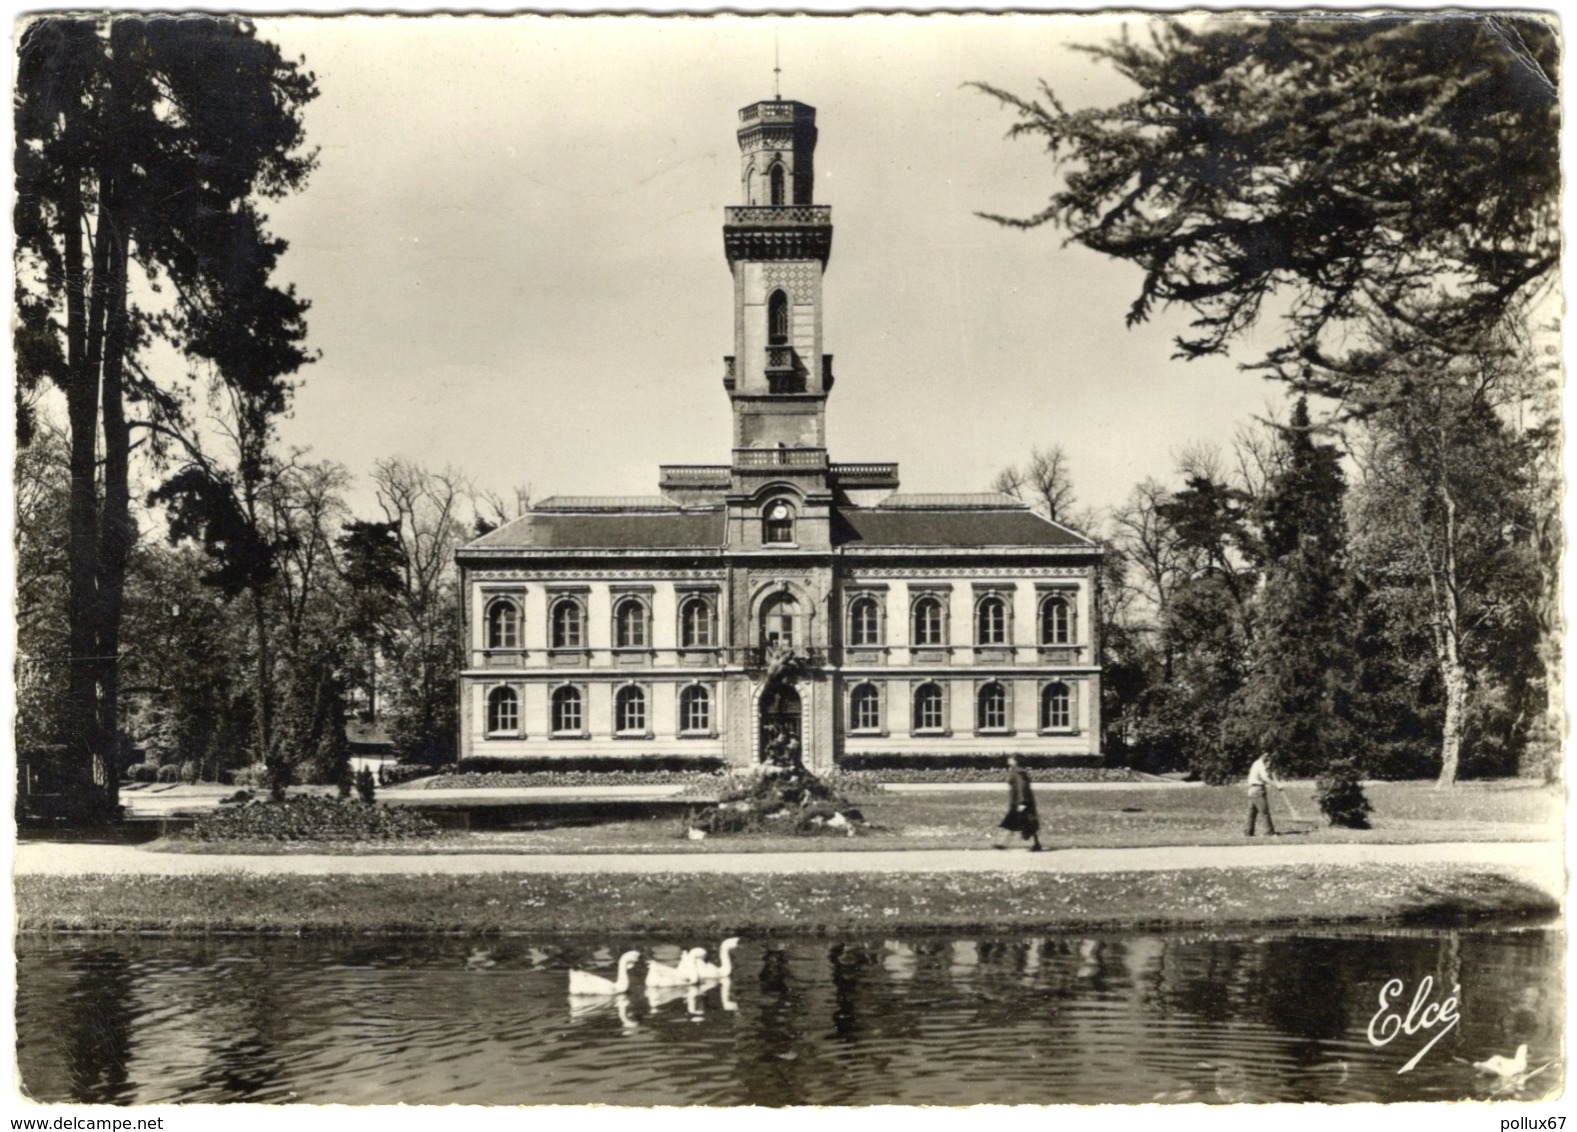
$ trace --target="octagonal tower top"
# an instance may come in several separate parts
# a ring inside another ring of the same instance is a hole
[[[815,108],[793,100],[772,99],[760,101],[740,110],[739,144],[742,152],[743,203],[752,206],[811,205],[814,193],[814,153],[817,137]]]

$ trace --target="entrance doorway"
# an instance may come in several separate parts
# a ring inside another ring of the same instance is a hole
[[[765,762],[784,757],[788,743],[791,739],[803,758],[802,713],[800,696],[793,688],[779,685],[764,691],[760,704],[760,724],[758,748],[758,760]]]

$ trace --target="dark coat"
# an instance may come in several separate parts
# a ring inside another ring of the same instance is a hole
[[[1037,833],[1040,827],[1036,805],[1029,777],[1021,767],[1009,771],[1008,782],[1010,790],[1010,799],[1008,811],[1000,824],[1000,828],[1019,832],[1027,837]]]

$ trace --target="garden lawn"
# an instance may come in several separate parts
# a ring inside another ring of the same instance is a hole
[[[770,875],[753,874],[545,875],[389,875],[19,876],[14,880],[19,931],[114,931],[426,934],[437,932],[599,935],[818,933],[949,930],[973,932],[1376,921],[1441,924],[1491,917],[1556,915],[1559,905],[1547,894],[1491,869],[1467,871],[1449,866],[1309,866],[1063,875],[1053,873]]]
[[[967,790],[856,795],[853,799],[877,829],[852,837],[831,833],[803,837],[773,831],[688,840],[684,818],[672,816],[582,824],[573,807],[562,807],[528,829],[462,833],[410,842],[361,844],[241,842],[196,844],[170,839],[158,847],[182,852],[376,852],[380,853],[505,852],[547,853],[754,852],[981,848],[995,834],[1006,804],[1006,787],[999,793]],[[1370,830],[1336,829],[1325,824],[1314,801],[1312,784],[1293,784],[1288,790],[1303,821],[1290,820],[1280,795],[1271,794],[1279,831],[1299,843],[1363,842],[1378,843],[1547,840],[1559,837],[1565,797],[1558,788],[1514,780],[1463,784],[1451,791],[1437,791],[1428,783],[1378,783],[1365,788],[1374,808]],[[1240,786],[1158,786],[1153,788],[1042,790],[1037,796],[1044,843],[1051,849],[1241,844],[1248,799]]]

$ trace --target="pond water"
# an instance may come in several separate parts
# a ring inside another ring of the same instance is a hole
[[[27,1093],[40,1101],[112,1103],[223,1102],[721,1105],[1365,1101],[1547,1096],[1561,1088],[1564,936],[1555,926],[1401,930],[744,940],[731,978],[696,991],[646,992],[638,964],[632,993],[609,1001],[569,999],[567,970],[587,966],[611,975],[617,952],[629,944],[671,964],[678,942],[614,940],[604,947],[566,938],[305,940],[237,936],[198,940],[157,937],[21,937],[18,942],[17,1060]],[[1403,981],[1402,1015],[1427,977],[1436,1003],[1460,985],[1459,1024],[1404,1034],[1377,1048],[1367,1035],[1386,982]],[[1528,1043],[1530,1077],[1503,1083],[1469,1064]],[[1397,1071],[1441,1029],[1447,1032],[1406,1074]]]

